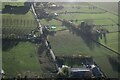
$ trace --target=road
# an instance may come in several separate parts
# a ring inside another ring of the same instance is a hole
[[[42,30],[43,30],[42,27],[42,26],[36,12],[35,13],[35,8],[34,7],[36,3],[33,3],[33,5],[31,5],[31,8],[36,20],[38,24],[37,28],[39,29],[40,34],[44,34]],[[54,54],[52,49],[49,47],[48,40],[46,38],[45,43],[45,44],[48,49],[49,50],[54,62],[55,62],[55,64],[58,70],[59,70],[58,65],[56,63],[56,58]]]

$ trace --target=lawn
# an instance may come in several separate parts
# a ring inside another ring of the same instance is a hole
[[[78,56],[79,55],[92,56],[95,60],[95,61],[101,68],[104,73],[109,77],[117,77],[117,71],[116,71],[112,68],[112,64],[111,66],[109,59],[109,56],[113,56],[117,58],[117,55],[113,52],[111,52],[111,51],[107,49],[102,46],[95,43],[94,42],[90,44],[88,44],[83,40],[81,36],[76,36],[74,33],[74,35],[68,31],[60,31],[62,32],[57,32],[55,36],[49,36],[49,40],[51,44],[53,50],[55,54],[55,55],[60,56],[62,55],[67,56],[74,55]]]
[[[5,72],[7,77],[13,77],[17,76],[17,74],[21,73],[19,74],[23,75],[28,71],[30,71],[32,75],[33,74],[40,74],[41,72],[41,66],[38,60],[37,47],[38,46],[34,46],[36,45],[29,42],[20,42],[12,48],[2,52],[2,58],[3,62],[2,60],[3,69]]]

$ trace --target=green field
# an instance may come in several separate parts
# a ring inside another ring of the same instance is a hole
[[[17,46],[16,44],[13,48],[6,51],[3,51],[2,55],[2,59],[3,61],[2,60],[3,69],[5,72],[7,77],[12,77],[17,76],[17,74],[25,75],[28,71],[32,72],[30,73],[34,75],[36,74],[40,74],[41,72],[41,67],[40,69],[41,65],[39,63],[37,51],[37,48],[38,50],[37,46],[34,46],[36,45],[29,42],[19,42]]]

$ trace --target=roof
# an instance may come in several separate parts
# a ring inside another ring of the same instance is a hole
[[[92,71],[91,73],[90,69],[86,68],[72,68],[71,71],[71,77],[75,77],[78,78],[76,77],[82,78],[86,78],[86,77],[90,78],[92,75]]]
[[[71,71],[74,72],[85,71],[90,71],[90,69],[86,68],[82,67],[84,68],[71,68]]]

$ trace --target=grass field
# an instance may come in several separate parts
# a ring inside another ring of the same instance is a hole
[[[2,58],[3,62],[2,60],[3,69],[5,72],[7,77],[13,77],[20,73],[22,75],[26,75],[24,74],[29,71],[32,72],[30,73],[34,75],[35,74],[40,74],[41,72],[41,68],[40,70],[41,65],[39,63],[38,59],[37,55],[38,57],[37,50],[37,45],[35,48],[35,44],[33,44],[29,42],[19,42],[18,45],[14,46],[13,48],[6,51],[3,51],[2,56]]]

